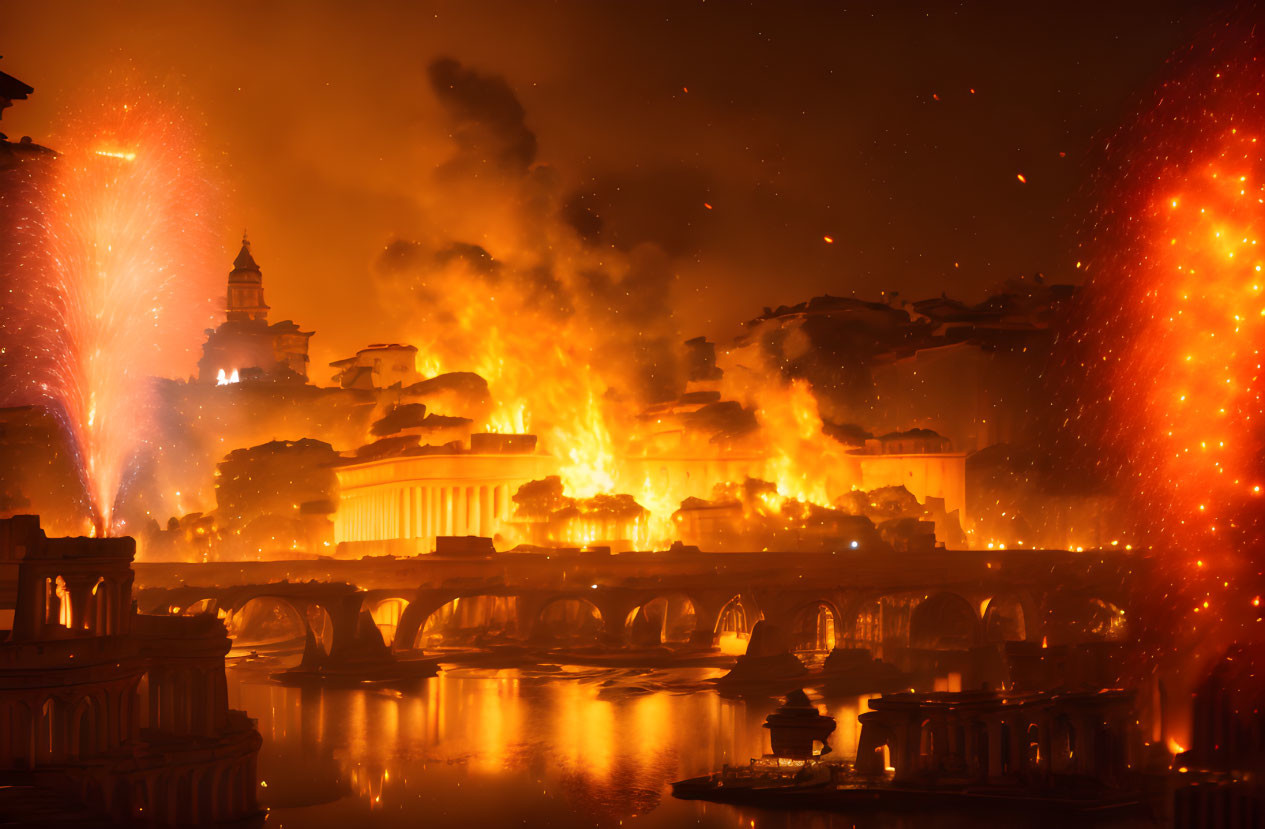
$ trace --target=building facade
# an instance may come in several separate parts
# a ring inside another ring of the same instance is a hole
[[[366,389],[389,388],[395,385],[408,386],[423,379],[416,369],[417,347],[410,345],[392,343],[388,344],[373,344],[357,352],[355,356],[330,363],[339,372],[332,378],[342,388]]]
[[[134,541],[129,538],[47,538],[34,515],[0,520],[0,769],[8,781],[64,793],[114,820],[177,825],[244,819],[256,813],[256,759],[262,741],[252,719],[228,707],[223,659],[230,645],[223,623],[211,616],[153,616],[137,614],[132,603]]]
[[[352,460],[336,468],[339,485],[339,499],[333,527],[340,555],[352,557],[389,553],[405,555],[434,551],[436,536],[495,536],[513,515],[512,497],[523,484],[555,473],[556,459],[532,452],[451,451],[442,453],[406,455],[369,460]]]
[[[228,278],[226,298],[226,321],[216,328],[208,330],[199,365],[198,382],[226,385],[246,380],[262,380],[307,382],[309,341],[314,332],[301,330],[297,324],[289,320],[269,324],[266,317],[270,307],[265,304],[261,270],[252,255],[248,239],[244,238]]]

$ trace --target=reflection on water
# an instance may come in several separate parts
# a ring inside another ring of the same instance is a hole
[[[819,827],[966,827],[974,822],[933,816],[914,817],[767,812],[672,799],[669,783],[767,753],[769,736],[761,724],[778,700],[725,700],[703,683],[720,672],[703,669],[647,673],[569,668],[569,676],[516,670],[443,672],[408,694],[375,690],[292,688],[270,684],[264,675],[237,668],[229,670],[230,703],[257,718],[264,741],[259,767],[261,804],[271,809],[267,826],[302,827],[588,826]],[[854,756],[865,697],[822,701],[839,725],[831,744],[844,756]],[[992,819],[988,825],[1032,826],[1032,820],[1004,824]]]

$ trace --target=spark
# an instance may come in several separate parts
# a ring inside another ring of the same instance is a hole
[[[19,220],[13,244],[5,249],[4,270],[27,273],[25,291],[0,310],[0,338],[5,338],[0,374],[6,379],[0,393],[6,403],[44,405],[57,416],[71,439],[92,516],[94,536],[113,532],[115,502],[130,465],[150,433],[152,377],[188,374],[203,320],[211,313],[215,273],[202,258],[213,248],[204,179],[181,119],[155,100],[141,105],[82,112],[65,126],[57,160],[33,171],[11,205]],[[99,100],[117,100],[117,95],[103,94]]]

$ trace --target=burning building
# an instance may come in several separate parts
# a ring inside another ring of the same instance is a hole
[[[523,485],[546,476],[557,466],[553,458],[537,453],[534,435],[473,434],[467,449],[460,441],[439,446],[402,445],[397,452],[381,457],[349,458],[335,467],[338,479],[338,508],[334,518],[334,534],[341,555],[353,557],[383,553],[414,554],[433,551],[437,536],[500,536],[513,516],[513,497]]]
[[[266,320],[269,309],[264,300],[262,271],[252,255],[248,239],[243,235],[242,244],[228,277],[226,301],[226,320],[216,328],[208,330],[202,356],[198,364],[198,381],[204,383],[227,384],[252,379],[302,383],[307,381],[309,341],[314,332],[304,332],[290,319],[270,324]]]
[[[357,352],[355,356],[330,363],[331,367],[340,369],[333,379],[341,388],[369,389],[374,388],[387,388],[397,384],[405,386],[415,383],[422,379],[416,369],[416,359],[417,349],[414,345],[392,344],[373,344]]]

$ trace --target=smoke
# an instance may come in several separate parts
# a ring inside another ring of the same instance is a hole
[[[508,406],[523,406],[538,422],[555,423],[570,416],[556,410],[573,406],[568,393],[594,399],[595,410],[618,403],[632,406],[673,397],[681,388],[678,328],[670,310],[675,275],[673,257],[647,233],[636,232],[637,242],[624,248],[604,243],[600,226],[581,233],[574,220],[574,196],[564,193],[560,176],[550,165],[537,162],[537,142],[524,107],[504,77],[486,74],[447,57],[434,60],[426,70],[431,90],[441,105],[451,137],[452,154],[436,166],[419,198],[422,219],[410,236],[392,240],[378,260],[384,306],[418,347],[423,372],[475,370],[489,381],[493,398]]]
[[[452,137],[459,150],[458,154],[440,170],[451,176],[477,175],[486,166],[508,173],[524,174],[535,161],[537,150],[536,136],[525,124],[526,113],[514,92],[503,78],[481,74],[450,58],[440,58],[429,64],[428,75],[431,87],[450,119],[454,131]]]

